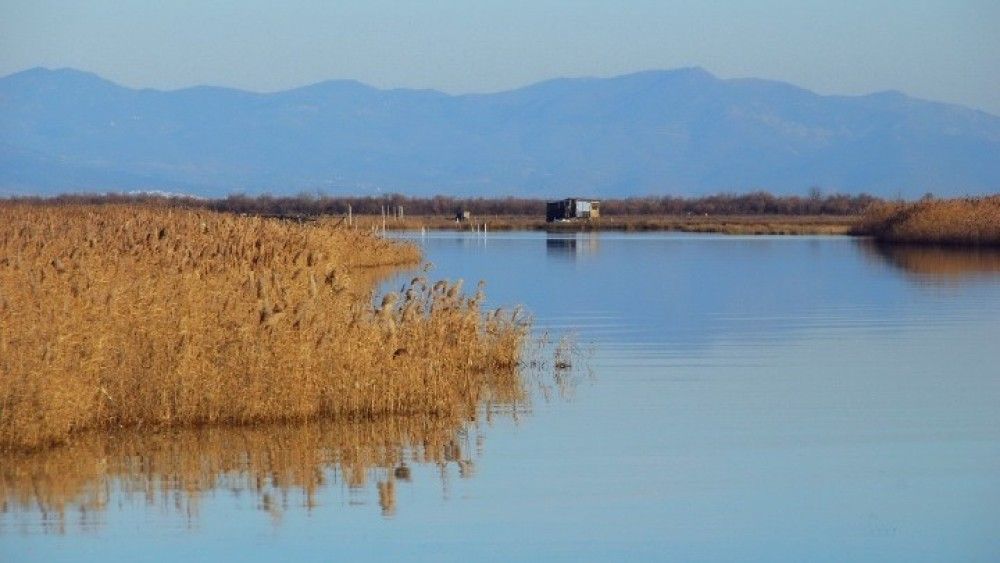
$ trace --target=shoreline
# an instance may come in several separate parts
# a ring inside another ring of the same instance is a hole
[[[457,222],[453,217],[441,215],[401,217],[383,217],[376,215],[357,215],[349,219],[344,216],[344,221],[359,228],[391,231],[428,230],[488,231],[602,232],[680,232],[743,235],[850,235],[861,218],[857,216],[804,215],[800,216],[774,215],[720,215],[698,216],[655,215],[606,216],[597,219],[548,223],[542,218],[534,217],[497,215],[477,217]],[[307,220],[312,218],[302,217],[285,217]]]

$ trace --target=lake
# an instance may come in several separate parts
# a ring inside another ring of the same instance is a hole
[[[551,343],[532,354],[540,366],[528,371],[530,398],[491,403],[474,424],[456,428],[420,420],[173,432],[152,437],[86,438],[66,450],[2,460],[0,558],[5,561],[111,560],[511,560],[661,559],[691,561],[995,561],[1000,559],[1000,256],[992,252],[882,247],[847,237],[739,237],[675,234],[397,233],[424,245],[432,277],[484,281],[491,306],[522,304],[534,317],[535,335]],[[554,370],[553,344],[567,337],[572,367]],[[403,271],[386,285],[393,288],[414,275]]]

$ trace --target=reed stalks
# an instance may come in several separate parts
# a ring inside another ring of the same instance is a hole
[[[938,200],[931,198],[912,203],[894,202],[879,203],[870,207],[855,230],[855,234],[870,235],[882,242],[977,246],[1000,246],[1000,194],[986,197]]]
[[[502,389],[518,388],[518,360],[528,323],[518,312],[480,312],[481,294],[467,297],[457,284],[416,279],[399,293],[387,294],[379,307],[372,304],[373,292],[386,267],[418,263],[421,254],[415,246],[386,240],[327,219],[306,223],[149,206],[45,206],[0,204],[0,450],[23,450],[61,444],[85,429],[154,429],[207,424],[241,424],[312,419],[365,420],[391,415],[471,416],[481,401]]]

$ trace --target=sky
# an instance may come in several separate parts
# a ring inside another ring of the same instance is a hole
[[[282,90],[330,79],[354,79],[379,87],[431,88],[451,93],[500,91],[551,78],[569,76],[612,76],[642,70],[700,66],[723,78],[754,77],[787,81],[823,94],[862,94],[892,89],[921,98],[960,104],[1000,114],[1000,0],[904,0],[832,1],[788,0],[675,2],[646,0],[419,1],[243,1],[0,0],[0,76],[37,66],[88,70],[126,86],[171,89],[206,84],[260,91]]]

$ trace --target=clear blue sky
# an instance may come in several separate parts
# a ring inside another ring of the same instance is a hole
[[[397,2],[388,0],[340,1],[109,1],[0,0],[0,75],[36,66],[71,67],[91,71],[128,86],[170,88],[209,83],[261,91],[278,90],[333,78],[351,78],[380,87],[433,88],[453,93],[498,91],[557,76],[607,76],[648,69],[701,66],[722,77],[754,76],[788,81],[822,93],[856,94],[896,88],[917,97],[964,104],[1000,115],[1000,0],[886,0],[852,1],[765,0],[757,2],[588,1],[578,0]]]

